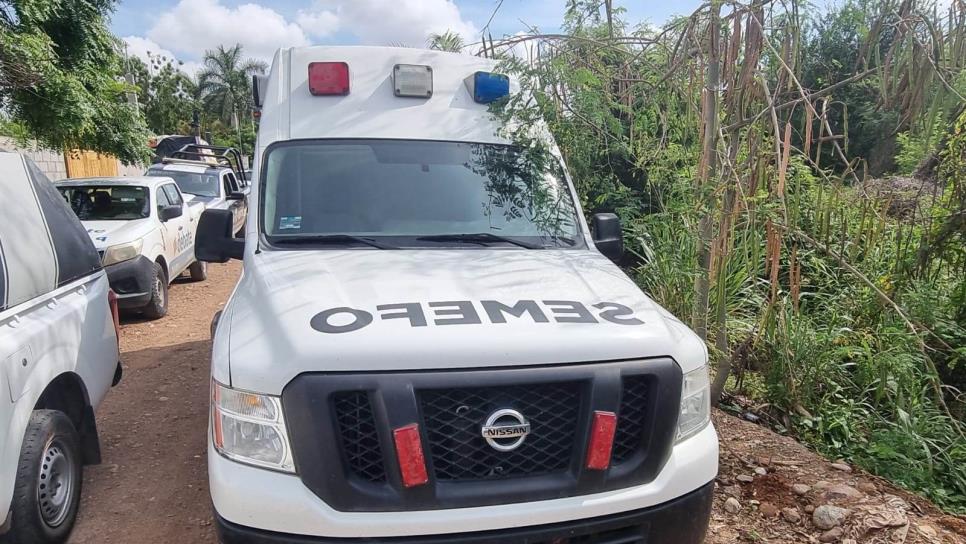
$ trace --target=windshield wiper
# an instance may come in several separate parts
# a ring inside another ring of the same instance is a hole
[[[417,240],[446,242],[446,241],[463,242],[484,244],[495,242],[501,242],[511,244],[528,249],[544,249],[543,245],[536,244],[515,239],[501,236],[490,233],[482,232],[480,233],[447,234],[420,236]]]
[[[389,245],[378,242],[372,239],[358,236],[342,234],[328,234],[324,235],[287,236],[274,239],[272,242],[279,245],[287,244],[296,245],[329,245],[358,243],[381,249],[399,249],[398,246]]]

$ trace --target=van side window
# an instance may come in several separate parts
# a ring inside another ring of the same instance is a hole
[[[171,184],[167,184],[161,187],[166,194],[169,202],[173,205],[180,206],[183,204],[183,200],[180,194],[175,185]]]
[[[157,198],[157,208],[159,211],[163,208],[167,206],[171,205],[171,203],[162,187],[159,187],[157,190],[156,200]]]

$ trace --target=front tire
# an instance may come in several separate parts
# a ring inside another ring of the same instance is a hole
[[[197,282],[205,281],[207,278],[207,263],[202,261],[197,261],[190,265],[188,270],[192,281]]]
[[[151,279],[151,299],[148,304],[143,308],[143,315],[149,319],[160,319],[166,315],[168,308],[168,286],[165,273],[162,267],[159,263],[154,263],[154,268],[153,275]]]
[[[3,537],[12,544],[59,544],[66,541],[74,525],[81,495],[82,477],[82,458],[78,433],[71,421],[63,412],[52,410],[37,410],[32,413],[21,450],[11,507],[12,516],[9,532]]]

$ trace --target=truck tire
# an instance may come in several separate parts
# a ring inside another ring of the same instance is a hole
[[[166,315],[168,307],[168,286],[164,270],[159,263],[154,263],[154,271],[151,280],[151,299],[148,304],[144,307],[143,312],[144,316],[149,319],[160,319]]]
[[[82,478],[82,458],[78,433],[71,421],[63,412],[52,410],[36,410],[32,414],[28,424],[18,463],[12,504],[10,530],[4,537],[10,544],[58,544],[66,541],[75,522],[81,494]]]
[[[197,261],[190,265],[188,270],[192,281],[197,282],[205,281],[207,278],[207,263],[202,261]]]

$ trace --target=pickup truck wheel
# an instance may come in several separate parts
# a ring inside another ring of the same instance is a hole
[[[32,413],[25,435],[18,464],[11,511],[12,515],[10,531],[3,537],[13,544],[58,544],[66,541],[75,521],[81,493],[82,477],[82,458],[78,433],[68,417],[62,412],[54,410],[37,410]]]
[[[190,275],[191,280],[196,282],[205,281],[207,278],[207,263],[202,261],[197,261],[191,265],[190,265],[188,270]]]
[[[151,299],[148,304],[144,307],[143,312],[144,316],[150,319],[160,319],[166,315],[168,307],[168,287],[164,271],[159,263],[155,263],[153,275],[151,279]]]

